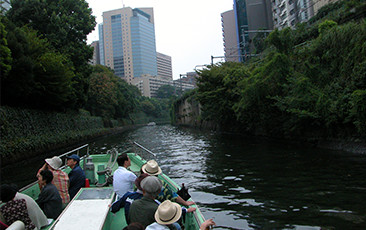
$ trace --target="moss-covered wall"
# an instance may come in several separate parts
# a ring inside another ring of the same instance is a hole
[[[111,128],[105,128],[103,119],[100,117],[92,117],[86,112],[78,112],[62,113],[41,111],[37,110],[13,108],[4,106],[0,108],[0,148],[1,164],[11,163],[19,159],[23,160],[27,157],[45,151],[83,140],[108,132]]]

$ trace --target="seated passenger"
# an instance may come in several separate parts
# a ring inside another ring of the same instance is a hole
[[[166,182],[162,181],[163,185],[163,189],[162,190],[159,194],[157,198],[160,202],[162,202],[166,200],[169,200],[173,202],[176,202],[182,205],[187,206],[193,205],[195,203],[192,201],[186,201],[182,198],[176,193],[171,190]],[[157,176],[162,173],[162,171],[158,164],[155,160],[151,160],[146,163],[146,164],[142,166],[141,170],[145,173],[146,173],[152,176]]]
[[[20,199],[16,200],[14,199],[17,192],[17,191],[14,186],[6,185],[6,184],[1,186],[0,197],[1,201],[5,203],[4,205],[0,207],[0,211],[4,220],[6,225],[10,225],[14,223],[14,222],[18,220],[22,221],[25,225],[25,229],[32,229],[32,230],[36,227],[29,217],[27,207],[26,200],[24,199]]]
[[[46,169],[50,170],[53,174],[53,178],[52,184],[54,184],[59,192],[60,196],[61,196],[63,205],[66,206],[67,204],[70,200],[69,192],[68,191],[69,183],[69,179],[68,175],[64,172],[59,169],[62,165],[62,161],[59,157],[55,156],[53,158],[49,158],[45,159],[45,163],[46,162],[38,172],[37,177],[39,176],[40,171]]]
[[[124,228],[122,229],[125,230],[144,230],[145,228],[142,224],[135,222],[130,224]]]
[[[151,224],[146,227],[146,230],[164,230],[175,229],[172,225],[176,223],[180,218],[182,214],[182,210],[179,204],[167,200],[162,203],[159,206],[154,215],[155,221],[157,221]],[[210,220],[206,220],[200,227],[200,230],[204,230],[209,227],[215,225],[211,218]]]
[[[84,172],[79,165],[80,159],[76,154],[67,157],[67,164],[72,170],[68,173],[69,179],[69,189],[70,201],[75,196],[80,189],[80,188],[85,187],[85,183],[86,177]]]
[[[112,204],[111,208],[111,212],[114,213],[118,212],[120,209],[120,208],[124,207],[126,220],[128,220],[128,217],[130,206],[133,202],[134,200],[141,199],[143,196],[143,192],[141,186],[141,181],[149,175],[145,173],[143,173],[135,180],[135,184],[137,188],[137,191],[135,192],[128,192],[124,194],[122,198]]]
[[[47,217],[49,218],[56,219],[62,211],[62,200],[56,186],[51,183],[53,179],[53,175],[51,171],[50,171],[46,169],[40,172],[39,183],[42,187],[42,189],[37,200],[36,201],[37,203],[44,212]]]
[[[113,177],[113,186],[114,190],[117,195],[117,199],[120,199],[127,192],[133,192],[133,184],[137,177],[134,173],[128,170],[127,168],[131,166],[131,162],[129,158],[126,153],[122,153],[117,159],[117,162],[119,166],[118,169],[114,172]]]
[[[136,222],[140,223],[145,227],[151,223],[155,222],[154,215],[158,207],[158,205],[155,201],[156,196],[158,195],[162,188],[162,184],[160,180],[155,177],[149,176],[142,180],[141,185],[143,192],[143,196],[140,200],[135,200],[131,205],[128,218],[128,223]]]
[[[29,196],[28,195],[17,192],[15,197],[14,200],[25,199],[26,201],[28,213],[30,218],[37,228],[37,229],[41,229],[41,227],[46,226],[49,224],[47,218],[43,212],[34,199]]]

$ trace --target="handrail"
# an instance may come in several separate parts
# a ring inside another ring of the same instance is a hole
[[[86,144],[84,145],[72,150],[61,155],[59,155],[60,158],[67,155],[71,153],[79,150],[83,148],[88,147],[87,150],[87,155],[89,155],[89,146],[90,145]],[[78,154],[79,156],[79,151]]]
[[[156,154],[151,151],[143,146],[137,143],[138,142],[133,142],[134,146],[135,145],[146,152],[154,156],[155,158],[156,156]]]
[[[87,147],[87,151],[86,155],[89,155],[89,145],[87,144],[84,145],[79,147],[65,153],[58,156],[61,158],[69,154],[77,151],[77,155],[79,156],[79,150],[84,148]],[[38,183],[38,181],[34,181],[36,182],[33,182],[28,185],[27,185],[19,190],[21,192],[31,187],[37,183]],[[60,167],[61,170],[67,167],[65,166],[67,165],[64,165]]]

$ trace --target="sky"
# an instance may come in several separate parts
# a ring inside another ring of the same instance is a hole
[[[211,63],[211,55],[216,57],[224,55],[224,51],[221,20],[221,13],[233,9],[233,0],[132,0],[86,0],[92,10],[98,24],[103,22],[102,12],[122,8],[123,4],[127,7],[135,8],[144,7],[153,7],[154,13],[156,48],[157,52],[172,56],[173,79],[178,79],[180,74],[194,71],[195,67],[197,67]],[[99,39],[97,25],[95,29],[88,37],[88,44]],[[214,62],[223,61],[219,59],[214,59]]]

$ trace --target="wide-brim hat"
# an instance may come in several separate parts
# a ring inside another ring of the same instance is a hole
[[[153,176],[161,174],[162,172],[161,168],[159,167],[157,162],[155,160],[151,160],[146,163],[146,164],[142,166],[142,170],[143,172],[148,174],[151,175],[155,175]]]
[[[155,219],[157,223],[164,225],[168,225],[178,221],[181,216],[182,212],[182,209],[180,205],[174,202],[169,201],[171,200],[166,200],[160,204],[156,212],[155,213]]]
[[[78,162],[80,162],[80,157],[75,154],[73,154],[70,156],[65,157],[68,159],[72,159]]]
[[[61,158],[60,158],[56,156],[52,157],[54,158],[49,158],[45,159],[46,163],[52,168],[55,170],[57,170],[61,167],[62,163],[62,162]]]

